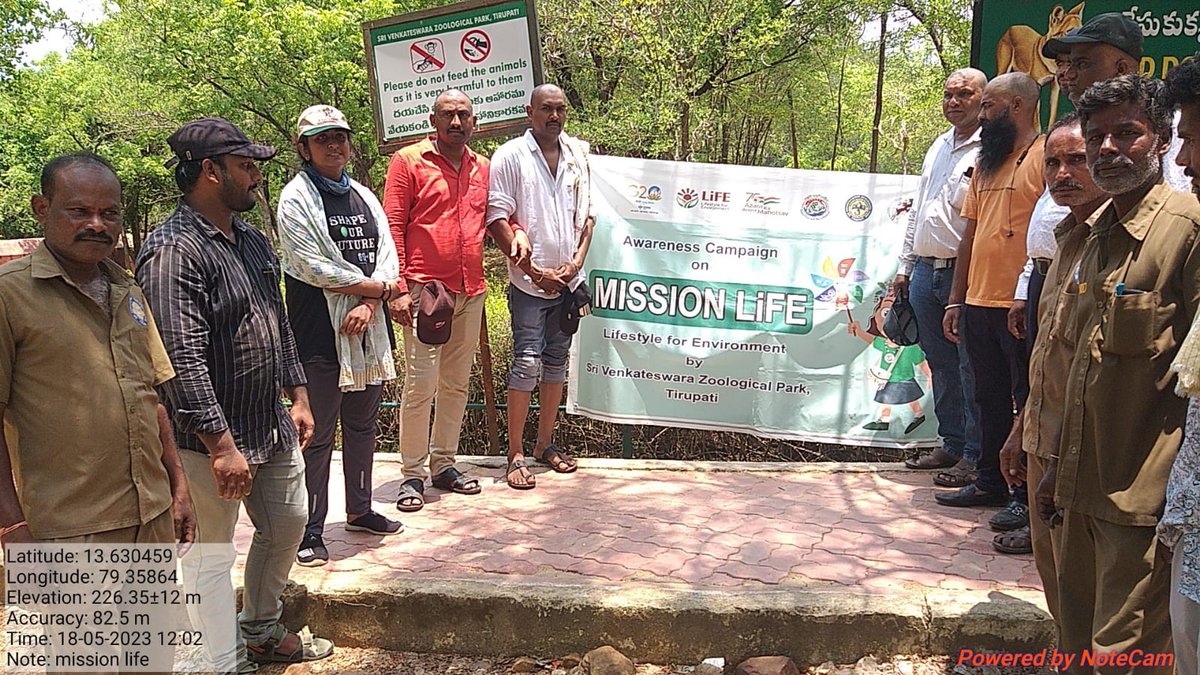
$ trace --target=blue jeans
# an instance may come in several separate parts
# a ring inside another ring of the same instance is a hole
[[[909,281],[910,302],[916,314],[919,331],[919,343],[929,363],[933,382],[934,408],[939,424],[938,431],[946,451],[953,455],[977,462],[980,455],[980,441],[977,408],[974,402],[974,376],[969,364],[964,339],[956,345],[945,338],[942,329],[942,322],[953,278],[953,268],[934,270],[927,262],[917,260]]]
[[[560,326],[560,298],[549,299],[531,296],[510,285],[508,295],[513,344],[513,361],[508,380],[508,389],[517,391],[532,392],[540,381],[549,384],[561,384],[566,381],[567,363],[572,336],[562,332]]]

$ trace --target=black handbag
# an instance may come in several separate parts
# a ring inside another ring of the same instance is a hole
[[[882,330],[888,339],[900,346],[909,346],[917,344],[919,336],[917,318],[908,297],[907,291],[896,292],[892,307],[882,326]]]

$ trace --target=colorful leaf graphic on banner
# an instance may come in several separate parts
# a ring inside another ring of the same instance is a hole
[[[833,302],[836,310],[849,310],[852,299],[855,303],[861,303],[866,295],[862,283],[869,280],[869,276],[861,270],[854,268],[855,258],[846,258],[835,264],[831,257],[826,257],[821,266],[823,275],[811,274],[814,285],[823,290],[814,298],[818,302]]]

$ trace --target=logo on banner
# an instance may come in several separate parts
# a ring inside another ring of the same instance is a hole
[[[784,216],[788,215],[787,211],[775,208],[782,201],[780,197],[754,192],[749,192],[742,210],[745,212],[751,212],[765,215]]]
[[[677,192],[676,201],[682,208],[693,208],[697,206],[699,202],[699,196],[695,191],[689,188],[684,188]]]
[[[729,210],[732,200],[732,193],[726,191],[708,190],[702,190],[698,193],[690,188],[684,188],[677,193],[676,202],[684,208],[693,208],[697,206],[703,210],[712,210],[725,211]]]
[[[634,213],[653,214],[657,214],[661,213],[658,207],[658,203],[663,199],[662,190],[658,185],[647,185],[634,184],[629,186],[634,198],[634,203],[631,208]]]
[[[845,213],[853,222],[861,222],[869,218],[873,210],[873,205],[870,199],[864,195],[855,195],[848,200],[845,206]]]
[[[814,194],[806,197],[803,202],[802,209],[805,216],[811,219],[821,219],[828,215],[829,207],[827,198],[821,195]]]

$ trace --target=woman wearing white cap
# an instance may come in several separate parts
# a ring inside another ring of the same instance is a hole
[[[328,481],[334,434],[340,417],[346,494],[346,530],[385,535],[400,533],[402,525],[371,510],[371,474],[382,383],[395,377],[392,349],[395,343],[385,304],[396,291],[395,282],[399,275],[398,259],[381,204],[368,188],[350,178],[345,169],[351,154],[350,129],[343,114],[332,106],[316,104],[299,115],[295,146],[303,161],[302,169],[283,189],[277,209],[288,313],[306,375],[315,425],[313,439],[305,453],[310,518],[296,562],[305,566],[323,565],[329,558],[322,535],[328,508]]]

